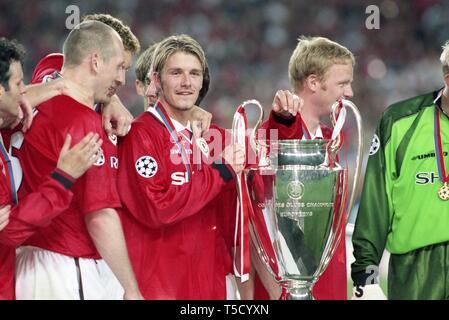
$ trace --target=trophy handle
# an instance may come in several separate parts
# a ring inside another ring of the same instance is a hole
[[[259,110],[259,116],[255,126],[251,133],[249,137],[249,142],[253,150],[257,155],[257,143],[256,141],[257,131],[260,127],[264,116],[264,110],[259,101],[258,100],[252,99],[253,100],[248,100],[244,102],[243,101],[242,108],[245,108],[247,104],[248,105],[252,104],[257,106]]]
[[[342,99],[336,102],[332,107],[331,119],[334,126],[329,150],[333,158],[335,159],[336,155],[341,148],[343,142],[341,138],[341,131],[345,122],[346,112],[345,108],[349,108],[354,114],[357,126],[358,137],[356,163],[353,182],[348,202],[344,205],[346,222],[350,214],[350,212],[354,203],[357,189],[361,182],[361,171],[363,156],[363,148],[364,146],[363,139],[362,118],[358,109],[354,103],[346,99]],[[340,233],[340,228],[342,221],[340,217],[335,227],[334,239],[330,238],[328,249],[325,249],[329,252],[328,257],[317,271],[319,273],[323,272],[329,263],[335,252],[342,238],[345,238],[345,232]],[[349,193],[348,188],[343,188],[343,199],[346,198],[345,194]],[[347,180],[349,175],[348,169],[347,167],[343,180]],[[340,119],[337,117],[339,106],[343,107],[340,111]]]
[[[236,274],[241,277],[243,283],[249,278],[250,248],[250,243],[246,235],[249,230],[249,223],[252,211],[251,202],[246,183],[247,179],[247,170],[236,175],[236,180],[238,200],[238,206],[236,212],[236,222],[234,238],[234,269]],[[257,130],[260,126],[263,118],[263,109],[261,105],[258,101],[253,99],[244,102],[238,107],[233,119],[231,136],[233,144],[237,144],[243,146],[245,151],[245,160],[244,169],[249,169],[252,163],[248,163],[250,150],[257,154],[256,136]],[[248,122],[245,107],[250,104],[256,105],[259,109],[260,113],[255,126],[247,141],[247,134]],[[240,251],[238,254],[235,248],[240,247]],[[236,261],[239,261],[239,267],[236,266]]]
[[[356,163],[353,180],[351,193],[347,207],[347,218],[349,215],[355,200],[356,195],[356,191],[361,182],[361,170],[363,158],[364,142],[363,136],[362,119],[361,115],[358,109],[354,103],[346,99],[342,99],[341,102],[344,107],[351,109],[355,117],[356,122],[357,126],[358,137]],[[339,101],[333,105],[333,116],[336,120],[336,112]],[[340,134],[338,139],[340,140]]]

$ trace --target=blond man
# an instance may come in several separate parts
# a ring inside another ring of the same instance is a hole
[[[329,116],[333,103],[342,98],[352,98],[353,67],[355,63],[354,55],[345,47],[324,37],[303,37],[299,38],[297,46],[293,52],[289,64],[289,78],[293,93],[287,90],[279,90],[274,97],[271,114],[263,126],[270,129],[278,129],[278,139],[328,139],[331,135],[331,129],[321,122],[323,116]],[[341,241],[329,265],[314,287],[313,294],[315,298],[324,300],[337,299],[342,300],[347,298],[346,259],[345,241]],[[255,264],[263,284],[268,290],[269,297],[273,299],[278,298],[280,294],[280,288],[260,265],[260,260],[256,257]],[[267,298],[266,294],[257,279],[255,287],[255,298]],[[341,235],[344,239],[344,232],[345,220],[341,224]]]

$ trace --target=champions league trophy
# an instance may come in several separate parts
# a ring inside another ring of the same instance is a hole
[[[331,119],[334,126],[331,140],[277,140],[261,139],[257,134],[257,130],[263,116],[263,109],[255,99],[244,103],[239,107],[234,118],[232,133],[234,143],[245,144],[247,152],[247,164],[244,171],[237,179],[240,211],[237,221],[241,230],[238,234],[243,234],[245,218],[249,222],[247,226],[257,253],[271,274],[285,290],[287,300],[312,300],[312,288],[327,267],[340,241],[345,241],[344,221],[352,206],[359,181],[362,157],[363,139],[360,113],[352,102],[344,100],[335,103],[332,108]],[[341,130],[345,121],[346,108],[351,109],[355,116],[358,132],[357,156],[351,194],[348,198],[348,169],[339,165],[337,154],[342,145]],[[251,134],[248,134],[245,106],[251,104],[256,105],[261,110],[259,120]],[[254,165],[248,162],[252,152],[254,156]]]

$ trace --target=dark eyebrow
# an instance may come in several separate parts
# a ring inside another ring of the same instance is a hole
[[[170,68],[166,71],[172,72],[173,71],[182,71],[183,69],[179,67],[172,67],[174,68]],[[202,70],[200,69],[193,69],[188,72],[195,72],[202,73]]]

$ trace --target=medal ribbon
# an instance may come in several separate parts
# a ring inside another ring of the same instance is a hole
[[[440,111],[439,107],[435,107],[434,120],[434,136],[435,152],[437,160],[437,165],[438,169],[439,177],[443,184],[447,184],[449,181],[449,175],[446,175],[446,171],[445,167],[443,150],[442,145],[441,133],[440,124]]]
[[[243,170],[241,173],[237,175],[237,191],[240,197],[238,199],[236,211],[236,222],[234,240],[234,273],[241,278],[241,282],[245,282],[249,279],[250,267],[250,249],[249,226],[249,217],[252,213],[251,201],[247,187],[247,180],[246,175]],[[235,113],[233,121],[233,131],[235,130],[236,134],[233,143],[245,146],[245,161],[244,168],[248,168],[248,159],[249,139],[247,133],[247,119],[244,107],[244,105],[240,105]],[[237,248],[239,248],[239,252],[237,252]]]
[[[334,126],[330,140],[335,142],[335,139],[339,138],[342,144],[343,144],[343,139],[342,130],[345,122],[346,116],[346,108],[344,107],[342,99],[338,99],[337,113]],[[335,164],[331,156],[330,157],[332,143],[328,143],[327,148],[328,160],[327,158],[328,162],[330,168],[333,168]],[[344,156],[346,160],[346,147],[344,150]]]
[[[345,122],[346,116],[346,110],[343,106],[343,103],[341,99],[337,102],[339,102],[337,116],[336,122],[333,130],[331,139],[334,140],[338,137],[337,136],[341,134],[341,131]],[[310,140],[312,136],[305,123],[303,119],[301,122],[303,136],[306,140]]]
[[[186,168],[187,175],[188,177],[188,181],[191,181],[191,176],[192,172],[188,158],[183,146],[182,146],[180,138],[178,133],[175,128],[166,111],[160,102],[161,101],[157,101],[154,107],[154,109],[158,114],[161,118],[165,126],[169,132],[172,138],[176,143],[179,149],[181,154],[182,160]]]
[[[346,109],[343,105],[343,101],[341,99],[337,102],[339,102],[338,106],[337,117],[332,134],[331,139],[334,140],[340,135],[341,137],[341,132],[343,128],[345,122],[346,116]]]

